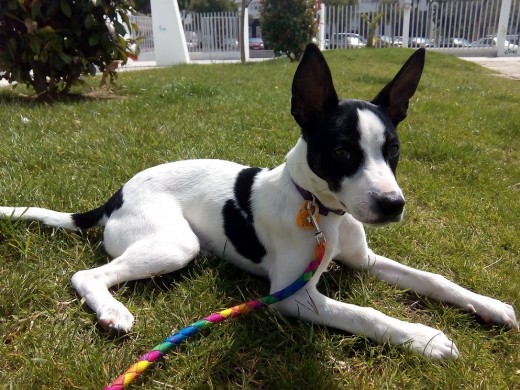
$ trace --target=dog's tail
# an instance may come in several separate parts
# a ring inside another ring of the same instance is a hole
[[[120,189],[103,205],[90,211],[83,213],[71,213],[61,212],[35,207],[0,207],[0,219],[7,218],[13,220],[25,220],[38,221],[50,226],[62,228],[69,230],[76,230],[87,229],[94,226],[104,226],[111,214],[122,206],[123,200],[122,189]]]

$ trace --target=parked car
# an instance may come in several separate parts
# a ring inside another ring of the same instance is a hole
[[[379,36],[378,39],[379,45],[383,47],[402,47],[403,41],[402,36],[393,36],[395,37],[387,36]],[[408,39],[408,47],[422,47],[427,48],[433,46],[432,40],[422,37],[413,37]]]
[[[471,46],[476,47],[496,47],[497,45],[497,38],[495,37],[486,37],[478,40],[479,41],[472,42]],[[514,49],[518,49],[519,47],[518,45],[511,43],[507,40],[505,40],[504,44],[504,48]]]
[[[366,46],[367,42],[366,38],[356,33],[333,33],[330,38],[329,42],[330,48],[358,48]]]
[[[455,37],[451,38],[443,38],[439,39],[437,43],[437,47],[458,48],[467,47],[471,47],[471,43],[467,40],[463,38]]]
[[[185,37],[188,49],[200,48],[202,45],[196,32],[190,31],[184,31],[185,35]]]
[[[413,37],[409,39],[409,47],[414,47],[416,48],[421,47],[425,48],[432,47],[433,45],[431,40],[427,38],[423,37]]]
[[[401,47],[402,45],[402,37],[398,36],[394,36],[382,35],[377,38],[377,45],[383,47]]]
[[[238,39],[234,38],[224,38],[222,41],[222,48],[225,50],[238,50],[239,46],[239,44]]]
[[[252,50],[262,50],[265,48],[264,45],[262,38],[250,38],[249,41],[249,48]]]
[[[330,39],[326,38],[325,37],[324,43],[324,47],[325,49],[329,49],[330,47]]]
[[[506,35],[506,40],[511,44],[516,45],[520,45],[520,34],[516,34],[514,35]]]

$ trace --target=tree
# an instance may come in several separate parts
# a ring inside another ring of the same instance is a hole
[[[235,11],[237,7],[236,3],[232,0],[178,0],[178,5],[180,10],[188,12],[192,11],[195,12],[216,12]],[[150,0],[135,0],[135,9],[140,12],[148,14],[150,13]]]
[[[187,7],[185,8],[191,11],[202,13],[211,12],[216,12],[235,11],[237,8],[237,4],[232,0],[193,0],[189,1],[185,1]]]
[[[263,5],[261,14],[262,32],[264,40],[267,46],[273,49],[276,55],[286,54],[291,61],[300,59],[303,54],[306,44],[311,41],[316,34],[317,30],[317,10],[315,1],[311,0],[265,0]]]
[[[359,4],[358,0],[326,0],[322,2],[324,3],[328,6],[338,6],[342,5],[347,6],[355,6]]]
[[[374,42],[377,25],[382,17],[384,16],[384,15],[383,11],[375,15],[372,15],[372,19],[370,19],[369,13],[365,13],[361,14],[361,18],[366,22],[368,26],[368,30],[367,47],[374,47]]]
[[[126,0],[83,0],[79,1],[57,0],[1,0],[0,5],[0,71],[4,72],[1,77],[11,82],[23,83],[33,88],[38,95],[52,96],[69,92],[72,85],[79,81],[83,74],[96,74],[96,68],[112,79],[116,76],[114,61],[126,62],[135,41],[124,37],[132,28],[128,16],[132,3]]]
[[[150,0],[134,0],[134,9],[138,12],[143,14],[150,15],[151,13],[151,4]],[[178,1],[180,7],[181,2],[182,1]]]

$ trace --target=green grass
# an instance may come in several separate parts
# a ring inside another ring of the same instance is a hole
[[[5,89],[0,92],[0,205],[35,205],[59,210],[82,211],[98,206],[134,174],[146,167],[168,161],[193,158],[222,158],[252,165],[273,167],[280,164],[300,134],[290,115],[290,86],[296,66],[285,59],[251,64],[193,65],[120,74],[114,92],[52,104],[38,103]],[[520,123],[518,82],[497,77],[492,72],[450,56],[428,53],[425,73],[409,111],[409,118],[399,126],[403,157],[397,174],[408,201],[406,221],[382,230],[367,230],[369,242],[374,251],[420,269],[441,273],[467,288],[520,306]],[[520,389],[520,333],[483,325],[456,309],[392,287],[334,264],[320,285],[329,296],[361,305],[369,305],[397,318],[419,322],[444,330],[462,352],[460,360],[443,364],[430,362],[398,348],[374,343],[336,330],[281,317],[271,311],[261,312],[221,325],[179,347],[147,373],[133,388],[162,389],[256,388],[269,389]],[[267,281],[245,274],[221,260],[201,257],[184,270],[160,278],[124,284],[114,293],[137,316],[133,332],[126,337],[110,338],[96,327],[94,315],[85,308],[69,284],[74,271],[108,262],[101,245],[101,232],[95,229],[79,235],[32,223],[0,221],[0,389],[96,389],[108,384],[140,356],[173,331],[219,309],[265,294],[268,289]],[[364,50],[326,52],[340,97],[371,98],[390,80],[410,53],[405,50]]]

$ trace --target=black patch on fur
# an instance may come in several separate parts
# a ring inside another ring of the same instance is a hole
[[[302,130],[303,137],[307,142],[307,162],[314,173],[327,182],[330,190],[335,192],[339,191],[343,180],[356,174],[365,162],[365,156],[360,144],[359,118],[358,110],[368,110],[374,113],[381,121],[385,127],[385,143],[382,148],[383,156],[395,174],[399,155],[391,154],[399,144],[395,127],[380,108],[366,101],[349,99],[341,101],[331,115],[323,119],[312,129],[306,129]]]
[[[113,212],[118,209],[121,208],[124,202],[123,198],[122,187],[103,205],[93,210],[83,213],[76,213],[71,216],[75,225],[81,229],[87,229],[95,225],[105,216],[110,217]]]
[[[400,145],[398,136],[396,131],[389,131],[387,127],[387,131],[385,133],[385,143],[382,147],[382,154],[393,173],[396,177],[396,172],[399,160],[400,154]]]
[[[360,137],[358,126],[359,119],[357,110],[364,107],[365,102],[357,101],[341,101],[331,115],[321,120],[317,128],[312,131],[303,131],[308,147],[307,160],[312,171],[327,182],[331,191],[340,191],[341,183],[344,178],[354,175],[360,168],[364,162],[364,155],[359,143]],[[339,154],[337,150],[342,150],[348,155],[348,159]]]
[[[229,199],[225,204],[223,208],[224,232],[238,253],[244,257],[249,259],[255,263],[260,263],[266,252],[265,248],[258,238],[254,225],[254,219],[251,207],[251,200],[252,188],[256,175],[262,170],[259,168],[245,168],[238,175],[234,187],[234,193],[235,199]]]

